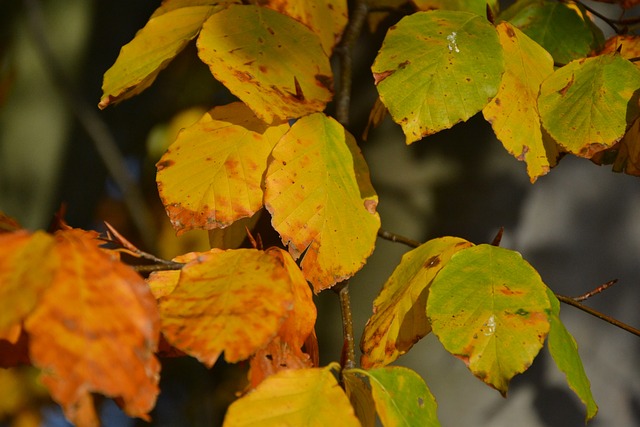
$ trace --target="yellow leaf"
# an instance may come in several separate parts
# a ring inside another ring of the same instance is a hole
[[[324,52],[318,36],[300,22],[267,8],[249,5],[234,5],[211,16],[204,25],[197,42],[199,56],[209,67],[214,77],[251,108],[258,116],[270,124],[275,118],[283,119],[296,118],[311,113],[324,110],[326,104],[332,97],[332,73],[328,57]]]
[[[262,0],[258,3],[262,6],[267,7],[289,16],[301,22],[311,29],[320,37],[324,51],[330,56],[335,45],[339,42],[348,20],[347,0],[330,0],[322,2],[315,0]]]
[[[262,206],[263,200],[262,179],[272,146],[288,127],[287,123],[270,127],[258,121],[250,110],[238,103],[216,108],[207,113],[195,124],[183,130],[157,164],[157,180],[159,193],[171,222],[179,234],[194,228],[207,229],[224,228],[241,218],[253,216]],[[220,120],[216,118],[223,117],[227,120]]]
[[[505,53],[505,70],[498,93],[483,110],[484,118],[491,123],[497,138],[501,141],[508,152],[527,164],[527,170],[532,184],[539,177],[548,173],[550,169],[556,165],[559,154],[559,149],[551,137],[542,129],[537,106],[537,102],[540,85],[553,71],[553,59],[547,51],[514,26],[505,21],[496,26],[500,41]]]
[[[452,237],[444,237],[431,240],[404,255],[400,263],[383,287],[380,293],[374,302],[373,315],[367,322],[361,341],[362,356],[361,363],[364,368],[388,365],[410,349],[414,343],[432,331],[426,315],[426,304],[430,285],[436,275],[456,252],[474,245],[464,239]]]
[[[355,427],[360,425],[348,398],[338,384],[332,370],[337,368],[337,364],[333,363],[327,367],[295,370],[285,370],[269,377],[253,391],[234,402],[229,408],[224,421],[224,427],[256,426],[267,427],[295,426],[322,427],[333,425],[339,425],[343,427]]]
[[[117,261],[100,248],[96,233],[73,229],[58,231],[55,235],[55,247],[52,254],[62,261],[37,307],[25,321],[25,329],[29,335],[29,349],[32,362],[42,370],[42,380],[56,401],[62,405],[68,419],[78,424],[86,417],[90,420],[92,411],[91,393],[95,392],[121,399],[124,411],[131,416],[147,418],[147,413],[153,408],[158,391],[158,377],[160,366],[155,356],[159,332],[159,319],[155,301],[143,279],[131,269]]]
[[[165,0],[131,42],[122,47],[121,51],[115,63],[105,74],[102,88],[103,94],[98,107],[103,109],[110,105],[139,94],[151,85],[161,70],[197,35],[206,19],[212,14],[237,1],[187,0]]]
[[[200,254],[181,270],[178,284],[172,293],[159,300],[163,334],[173,346],[195,357],[208,366],[212,366],[224,350],[226,361],[233,362],[246,359],[276,336],[283,321],[292,309],[293,301],[290,278],[281,261],[269,254],[254,249],[222,250],[214,249],[209,252]]]
[[[376,209],[378,198],[370,182],[368,168],[353,137],[336,121],[320,113],[305,117],[297,121],[274,148],[266,176],[265,189],[265,206],[272,216],[272,225],[279,233],[295,260],[305,252],[301,265],[306,279],[312,283],[316,293],[348,278],[360,270],[373,250],[380,223],[380,219]]]

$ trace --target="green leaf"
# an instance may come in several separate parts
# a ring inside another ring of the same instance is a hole
[[[151,85],[160,71],[166,67],[174,57],[184,49],[190,40],[196,37],[206,19],[212,14],[237,1],[187,0],[165,0],[160,7],[156,10],[147,23],[135,36],[131,42],[123,46],[115,63],[105,74],[102,88],[103,94],[98,107],[103,109],[110,105],[138,94]]]
[[[638,94],[640,90],[640,70],[616,53],[574,61],[556,71],[541,84],[538,106],[543,126],[552,137],[566,150],[579,156],[590,158],[596,153],[612,146],[622,138],[635,119],[640,115],[640,108],[638,104]]]
[[[338,384],[331,370],[339,368],[336,362],[324,368],[317,368],[281,371],[270,376],[255,389],[231,404],[227,412],[223,425],[225,427],[248,426],[272,427],[291,426],[325,427],[338,424],[345,427],[359,427],[360,425],[348,398]]]
[[[289,127],[286,123],[270,127],[256,118],[254,114],[240,102],[214,108],[205,114],[198,122],[182,131],[157,164],[157,181],[159,193],[172,224],[179,234],[191,229],[211,229],[227,227],[238,219],[252,217],[263,205],[262,177],[267,167],[267,160],[273,146]]]
[[[271,160],[265,178],[265,206],[272,216],[272,223],[295,260],[304,253],[301,265],[305,277],[312,283],[316,293],[351,276],[362,268],[368,256],[372,253],[380,224],[380,219],[376,209],[378,198],[370,182],[368,167],[353,138],[337,121],[319,113],[299,119],[276,145],[271,154]]]
[[[433,281],[427,303],[427,314],[433,330],[447,351],[464,361],[474,375],[505,395],[512,377],[528,368],[539,351],[549,330],[549,319],[550,303],[546,293],[546,287],[535,269],[523,259],[519,253],[498,247],[484,244],[462,250],[455,254]]]
[[[401,261],[383,287],[373,305],[373,316],[367,321],[361,342],[362,356],[361,363],[364,368],[389,364],[405,353],[420,339],[432,331],[426,315],[426,304],[429,286],[434,278],[455,252],[474,245],[463,239],[452,237],[444,237],[431,240],[405,254]]]
[[[487,13],[487,6],[489,6],[493,13],[497,13],[499,9],[499,0],[411,0],[417,8],[422,11],[439,9],[442,10],[453,10],[471,12],[481,16],[485,17]]]
[[[296,118],[315,112],[322,111],[332,96],[332,72],[328,58],[317,35],[304,25],[290,17],[267,8],[250,5],[234,5],[211,16],[204,25],[197,42],[199,56],[209,67],[214,77],[251,108],[260,118],[269,123],[276,119]]]
[[[376,409],[382,423],[384,427],[416,426],[439,427],[440,423],[437,418],[437,403],[424,381],[418,374],[408,368],[396,366],[392,366],[366,370],[352,370],[366,376],[369,380]]]
[[[564,64],[576,59],[584,57],[599,47],[603,39],[602,33],[582,10],[576,6],[562,2],[543,0],[526,0],[516,2],[500,15],[500,19],[507,20],[517,27],[551,53],[555,62]]]
[[[484,118],[490,122],[496,135],[510,154],[527,163],[527,171],[532,183],[540,176],[545,175],[557,162],[559,151],[557,145],[542,129],[537,106],[537,101],[540,84],[553,72],[553,60],[547,51],[516,28],[507,22],[502,22],[496,27],[505,53],[505,71],[498,94],[483,110]]]
[[[415,13],[404,18],[389,30],[372,68],[376,85],[382,101],[388,109],[394,121],[401,125],[408,144],[468,119],[482,109],[497,93],[504,66],[502,51],[495,28],[484,18],[472,13],[455,11],[432,11]]]
[[[548,337],[548,347],[551,354],[558,367],[565,375],[569,386],[577,395],[585,405],[587,410],[586,421],[590,420],[597,414],[598,408],[594,400],[591,392],[590,383],[586,375],[582,362],[578,353],[578,349],[577,344],[562,322],[559,316],[560,310],[560,303],[551,290],[547,290],[548,297],[551,303],[550,329]]]

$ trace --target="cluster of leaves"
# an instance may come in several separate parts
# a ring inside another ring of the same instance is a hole
[[[146,281],[121,262],[118,251],[104,249],[98,234],[61,225],[53,234],[27,232],[5,217],[0,224],[0,302],[11,310],[0,310],[0,338],[7,349],[0,358],[3,367],[27,360],[41,369],[43,382],[70,420],[80,426],[97,425],[91,393],[115,397],[128,415],[145,418],[156,402],[160,366],[155,354],[189,354],[211,367],[223,352],[227,362],[249,360],[250,390],[228,408],[225,425],[324,425],[338,418],[343,425],[373,425],[376,413],[384,425],[438,425],[435,400],[423,380],[413,370],[389,365],[432,330],[448,352],[461,359],[474,375],[506,396],[510,379],[528,368],[546,340],[552,356],[587,409],[587,420],[598,412],[574,342],[559,318],[559,302],[537,273],[517,252],[453,237],[434,238],[406,254],[377,297],[361,343],[361,368],[335,363],[319,368],[314,328],[316,312],[308,282],[316,294],[357,274],[373,251],[380,226],[376,193],[355,137],[339,122],[323,112],[333,97],[333,75],[329,60],[349,21],[346,0],[310,1],[253,1],[165,0],[105,74],[100,109],[141,93],[191,40],[196,39],[199,57],[239,101],[213,108],[181,132],[157,164],[158,191],[175,231],[210,230],[213,241],[226,242],[223,247],[174,258],[175,270],[152,273]],[[412,1],[417,10],[389,29],[371,70],[381,100],[374,112],[387,109],[411,143],[482,112],[507,150],[526,164],[531,182],[550,171],[565,152],[614,165],[614,170],[640,175],[638,132],[640,72],[627,58],[637,57],[638,41],[634,36],[617,36],[606,41],[581,4],[542,0],[520,0],[502,12],[497,1]],[[234,249],[259,215],[268,215],[286,249]],[[110,234],[120,249],[139,254],[123,237]],[[377,0],[371,6],[395,7],[403,1]],[[378,124],[381,114],[372,114],[372,125]]]

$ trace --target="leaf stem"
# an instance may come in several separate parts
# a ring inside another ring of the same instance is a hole
[[[337,284],[332,288],[339,296],[342,316],[343,336],[344,343],[343,346],[343,352],[341,360],[343,369],[351,369],[356,366],[355,359],[355,341],[353,329],[353,323],[348,284],[350,283],[346,280]]]
[[[618,320],[596,310],[590,307],[584,305],[575,299],[570,297],[557,294],[555,294],[559,301],[572,306],[581,310],[617,327],[635,335],[640,337],[640,330],[624,323]]]
[[[345,128],[349,122],[349,113],[351,101],[352,77],[352,50],[362,30],[368,11],[368,7],[367,0],[356,0],[349,22],[340,42],[335,49],[340,61],[340,81],[339,90],[336,95],[336,118]]]
[[[402,243],[413,248],[420,247],[421,243],[417,241],[411,239],[383,229],[379,229],[378,234],[380,238],[394,242]]]

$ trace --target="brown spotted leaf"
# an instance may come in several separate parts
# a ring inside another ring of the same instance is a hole
[[[374,313],[366,324],[361,343],[362,355],[361,363],[364,369],[387,365],[409,350],[413,344],[430,332],[431,327],[426,316],[426,303],[431,282],[453,254],[474,244],[463,239],[452,237],[445,237],[431,240],[403,256],[401,262],[384,285],[373,306]]]
[[[181,270],[177,286],[171,293],[160,299],[160,309],[162,320],[162,332],[171,345],[195,357],[208,366],[212,366],[223,351],[228,362],[235,362],[246,359],[271,341],[277,334],[281,326],[293,308],[294,300],[290,276],[281,259],[269,253],[253,249],[222,250],[214,249],[209,252],[199,254]]]
[[[171,222],[179,234],[195,228],[208,230],[227,227],[238,219],[252,216],[263,206],[262,178],[267,165],[267,160],[273,146],[288,127],[287,123],[269,127],[254,116],[251,111],[239,102],[225,106],[215,108],[204,115],[198,122],[182,131],[157,164],[157,180],[159,193]]]
[[[279,233],[295,260],[304,254],[301,264],[302,270],[307,280],[311,282],[316,293],[350,277],[361,269],[374,247],[381,219],[376,211],[377,196],[370,182],[368,167],[353,138],[337,121],[319,113],[299,119],[283,137],[273,150],[265,181],[265,206],[272,216],[272,225]]]
[[[296,118],[318,111],[322,111],[332,95],[332,73],[328,57],[324,52],[319,38],[306,26],[290,17],[267,8],[250,5],[233,5],[228,8],[211,16],[204,25],[197,42],[199,56],[209,67],[214,77],[251,108],[257,116],[269,123],[276,119]]]

